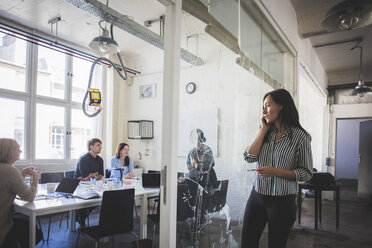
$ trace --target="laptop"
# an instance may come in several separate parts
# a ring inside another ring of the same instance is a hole
[[[160,186],[160,173],[143,173],[142,176],[142,184],[143,188],[159,188]]]
[[[61,195],[72,195],[76,189],[80,182],[80,179],[68,178],[63,178],[61,182],[59,184],[55,192]]]

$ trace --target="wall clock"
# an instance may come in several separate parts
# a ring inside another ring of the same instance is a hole
[[[193,82],[191,82],[187,84],[186,87],[186,92],[189,94],[193,94],[196,90],[196,84]]]

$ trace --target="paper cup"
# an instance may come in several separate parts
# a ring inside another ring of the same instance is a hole
[[[113,190],[114,186],[114,181],[107,181],[108,189],[109,190]]]
[[[55,184],[53,183],[47,183],[47,193],[54,193],[55,191]]]

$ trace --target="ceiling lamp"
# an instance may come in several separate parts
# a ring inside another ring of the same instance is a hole
[[[101,26],[101,22],[103,22],[103,20],[99,21],[100,30],[102,30],[102,35],[96,37],[89,43],[89,47],[100,54],[114,54],[119,53],[120,49],[116,41],[110,37],[109,36],[109,32],[106,28]]]
[[[363,48],[357,43],[351,50],[358,48],[360,49],[360,71],[358,85],[352,90],[351,95],[355,96],[357,95],[361,97],[363,97],[367,94],[371,94],[372,92],[371,88],[367,87],[364,83],[362,77],[362,54]]]
[[[346,30],[350,30],[367,26],[372,24],[372,1],[368,0],[348,0],[340,3],[334,6],[328,10],[323,20],[320,24],[323,29],[330,31]]]

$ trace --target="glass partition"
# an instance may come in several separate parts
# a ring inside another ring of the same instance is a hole
[[[198,36],[199,56],[206,60],[204,65],[185,69],[181,69],[178,160],[177,233],[177,247],[240,247],[241,232],[246,203],[253,186],[256,164],[248,164],[243,158],[243,153],[257,135],[259,128],[262,111],[262,99],[264,94],[278,88],[285,88],[293,93],[294,75],[294,57],[267,21],[250,1],[241,1],[240,7],[237,1],[220,0],[202,1],[208,8],[209,14],[228,30],[238,40],[240,52],[232,51],[227,47],[232,47],[224,36],[219,40],[208,35]],[[190,94],[184,90],[189,81],[196,83],[196,90]],[[187,22],[192,22],[189,17],[182,20],[188,28]],[[261,238],[266,239],[266,230]]]

